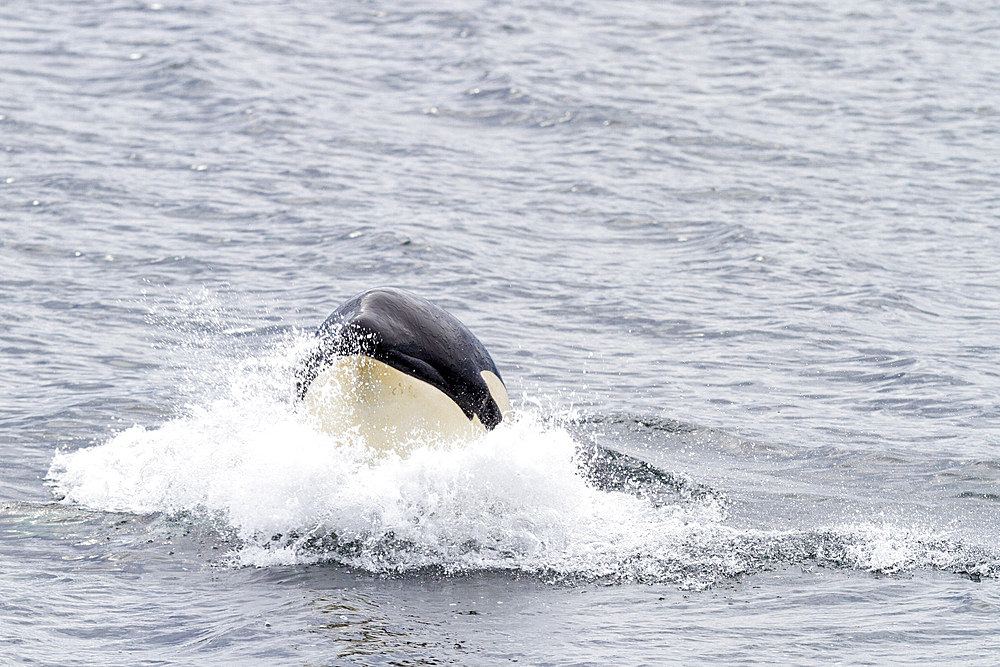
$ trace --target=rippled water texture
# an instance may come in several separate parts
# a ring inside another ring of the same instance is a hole
[[[927,663],[995,664],[1000,653],[1000,195],[1000,7],[979,2],[646,2],[500,3],[12,2],[0,6],[0,640],[0,662],[56,664],[398,664]],[[410,457],[373,460],[349,442],[311,429],[291,401],[291,371],[311,332],[340,302],[376,284],[409,288],[454,312],[486,344],[506,381],[519,416],[471,448],[417,446]]]

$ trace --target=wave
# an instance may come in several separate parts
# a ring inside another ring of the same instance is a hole
[[[289,378],[307,338],[303,336],[262,356],[250,356],[229,370],[214,397],[189,406],[184,413],[156,427],[133,426],[90,448],[56,452],[46,481],[62,503],[102,511],[165,515],[216,529],[229,549],[223,564],[262,567],[330,562],[384,575],[436,570],[450,575],[495,569],[563,581],[666,582],[697,588],[783,564],[813,564],[888,573],[931,567],[976,578],[1000,576],[999,554],[918,526],[857,522],[799,530],[760,530],[727,524],[731,500],[725,493],[683,474],[672,472],[576,435],[588,420],[574,422],[523,405],[515,417],[473,443],[412,443],[408,454],[376,456],[351,433],[325,434],[296,411]]]

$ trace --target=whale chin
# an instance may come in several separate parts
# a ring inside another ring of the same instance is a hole
[[[403,451],[417,444],[443,444],[472,441],[488,431],[476,415],[470,420],[456,403],[443,392],[430,384],[406,374],[384,363],[363,355],[350,355],[339,358],[317,376],[302,402],[311,421],[322,430],[333,435],[348,434],[360,437],[370,448],[380,451]],[[497,389],[497,401],[503,414],[509,413],[510,407],[505,388],[497,376],[485,370],[483,379]]]
[[[404,453],[415,445],[466,442],[476,439],[499,424],[511,410],[507,390],[491,357],[475,336],[451,314],[416,295],[400,290],[382,288],[362,293],[339,307],[317,331],[318,344],[310,357],[298,372],[298,395],[308,419],[318,428],[337,437],[355,437],[377,452]]]

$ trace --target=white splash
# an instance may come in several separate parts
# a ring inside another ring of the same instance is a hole
[[[218,401],[152,429],[131,427],[96,447],[56,454],[49,476],[55,491],[71,502],[107,511],[186,513],[222,519],[236,534],[243,546],[233,555],[239,564],[260,565],[307,562],[329,557],[372,570],[406,570],[435,565],[451,570],[498,568],[614,576],[626,556],[674,546],[721,519],[717,506],[703,505],[656,509],[636,496],[592,489],[578,473],[575,455],[577,445],[565,430],[526,414],[471,443],[450,446],[418,445],[404,459],[396,454],[374,458],[369,450],[349,437],[338,439],[311,428],[288,404],[243,399],[236,401]],[[330,552],[328,537],[353,546],[348,553]]]
[[[306,336],[262,357],[250,357],[230,367],[215,392],[219,398],[204,400],[156,428],[134,426],[91,448],[56,453],[47,480],[64,501],[99,510],[180,515],[210,522],[237,538],[229,563],[262,567],[330,560],[377,572],[403,572],[432,566],[451,572],[498,569],[576,577],[637,581],[671,581],[694,587],[783,562],[810,559],[872,571],[892,572],[923,566],[948,567],[962,555],[933,537],[891,527],[844,526],[828,530],[772,531],[741,530],[724,525],[725,511],[715,498],[657,506],[638,496],[595,489],[580,473],[575,439],[539,408],[522,408],[517,416],[474,442],[452,445],[416,443],[405,458],[394,454],[376,456],[350,433],[331,435],[312,427],[292,399],[292,372]]]

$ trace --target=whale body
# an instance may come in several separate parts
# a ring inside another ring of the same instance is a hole
[[[413,442],[469,440],[495,428],[511,409],[507,391],[495,363],[481,342],[452,314],[411,292],[390,288],[377,288],[359,294],[338,307],[316,331],[316,345],[297,373],[296,394],[310,416],[323,429],[333,434],[356,433],[370,446],[379,449],[395,449]]]

